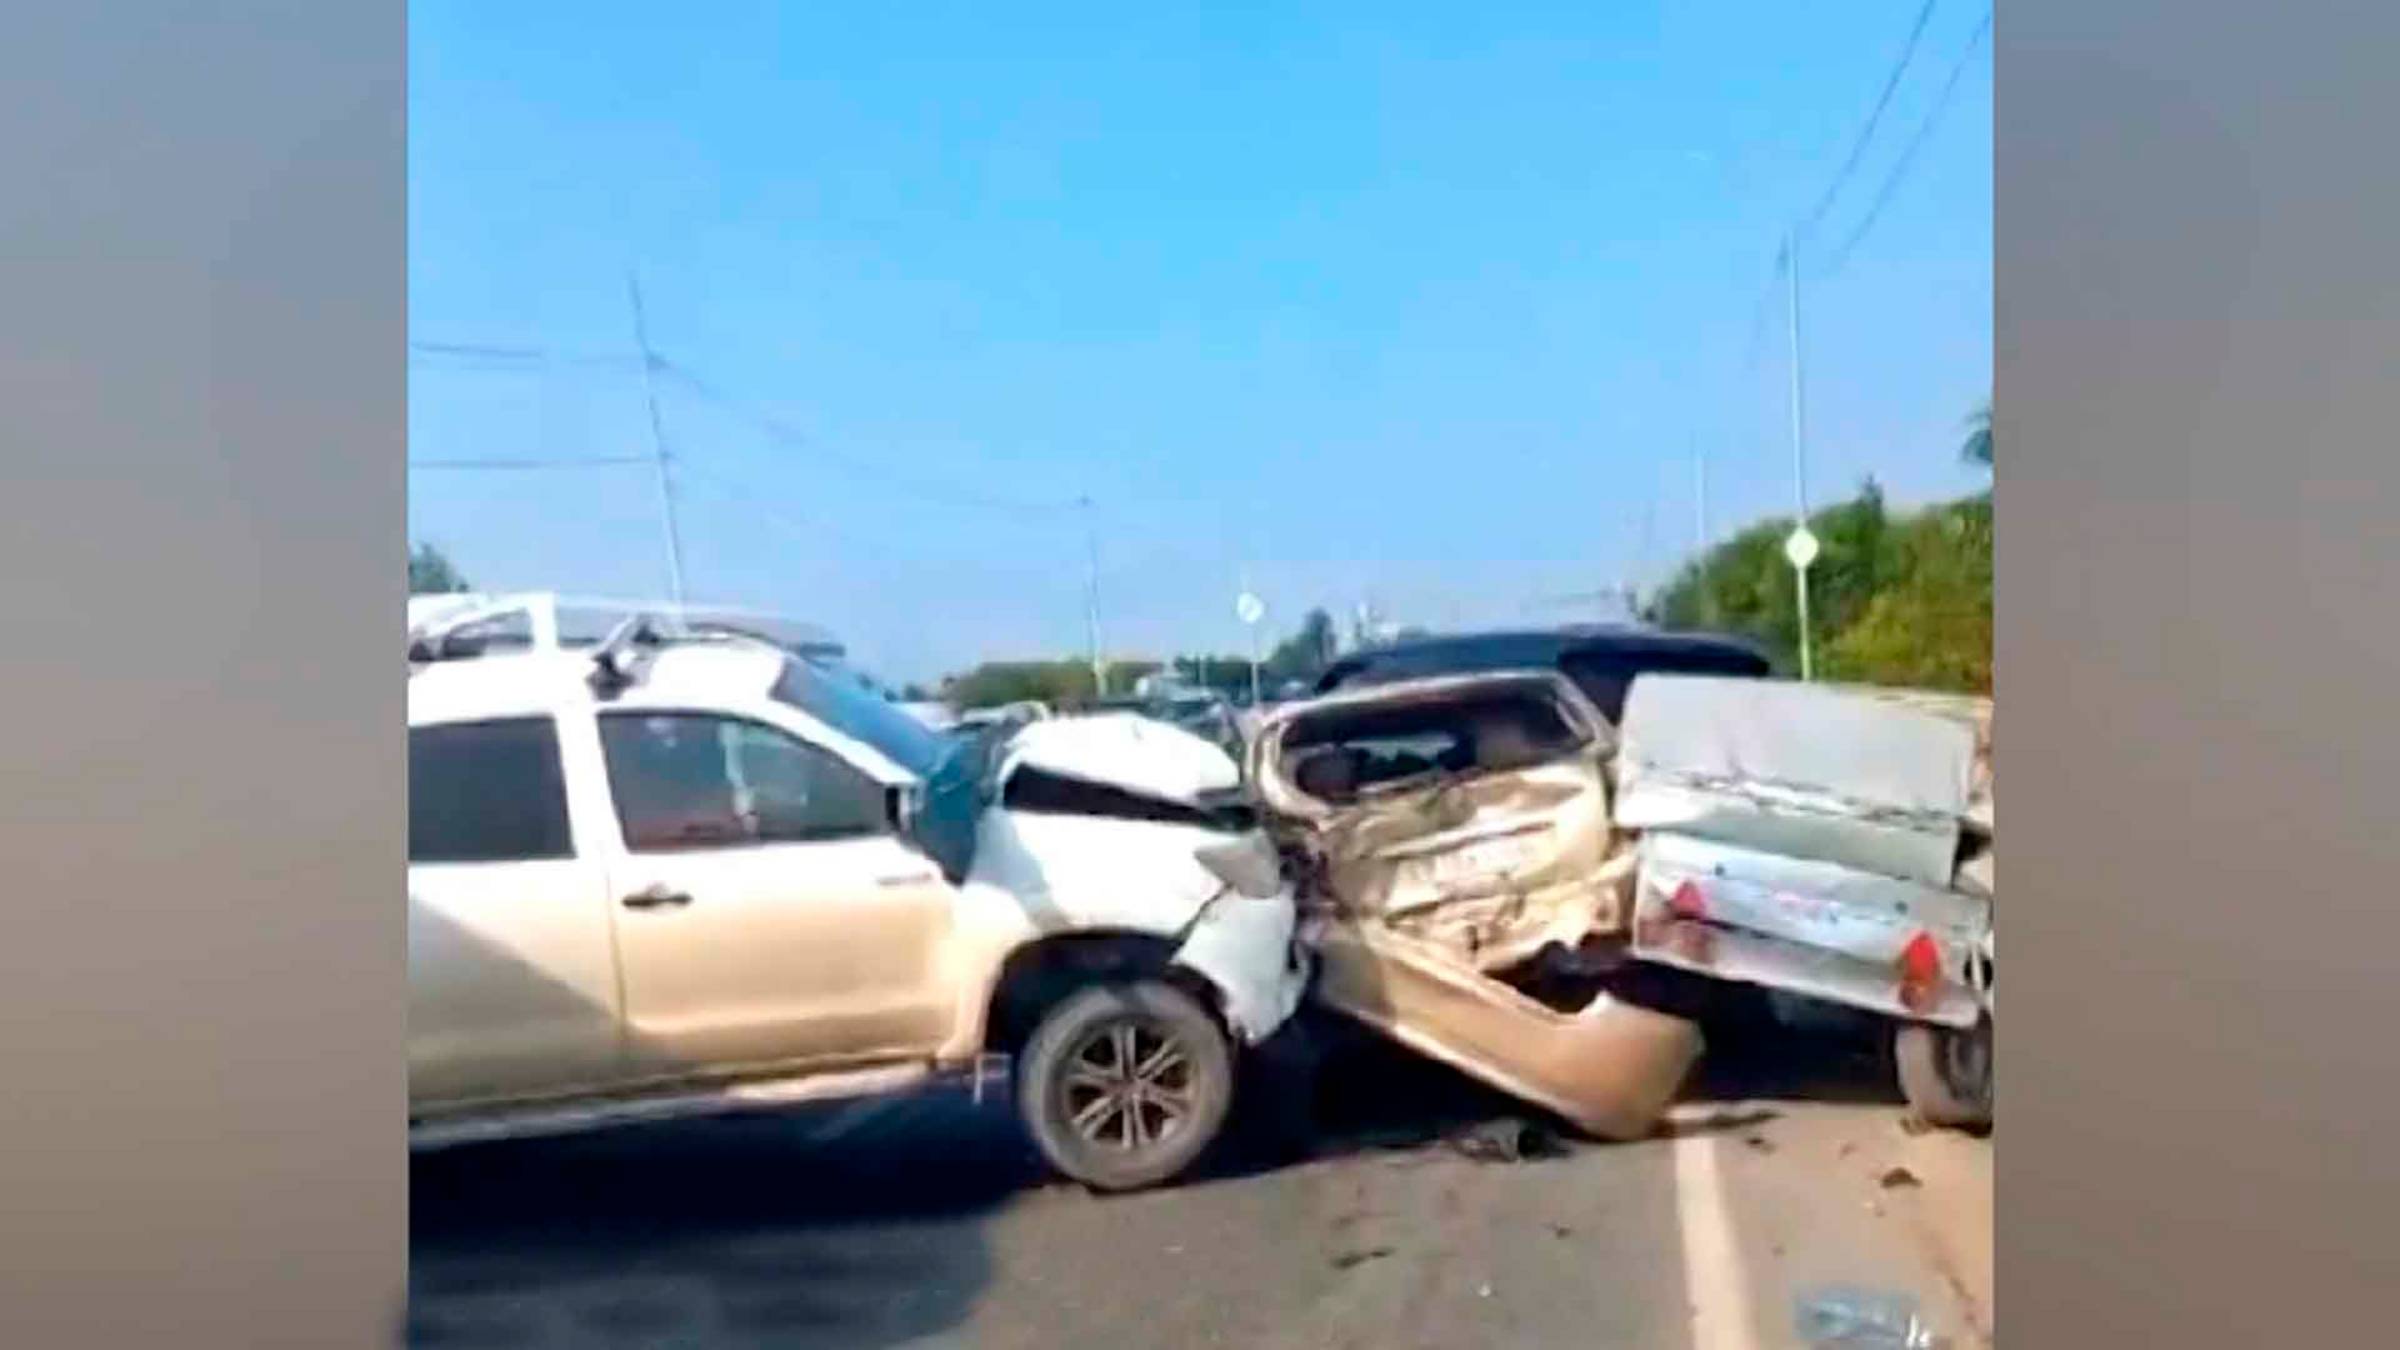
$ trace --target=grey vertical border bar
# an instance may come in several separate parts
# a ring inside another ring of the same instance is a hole
[[[0,438],[1,697],[6,701],[0,897],[0,1346],[335,1347],[390,1344],[397,1334],[405,1270],[403,668],[394,656],[402,594],[405,410],[405,9],[397,0],[13,6],[0,37]]]
[[[2398,8],[2368,4],[2027,0],[2002,5],[1997,24],[1998,685],[2010,745],[2012,1020],[2001,1057],[2009,1083],[1999,1170],[1999,1276],[2009,1345],[2248,1347],[2389,1344],[2400,1270],[2391,1210],[2400,1197],[2400,903],[2400,741],[2392,712],[2400,678],[2400,280]]]

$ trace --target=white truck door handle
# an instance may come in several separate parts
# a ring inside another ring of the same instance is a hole
[[[621,902],[626,909],[641,910],[685,907],[692,903],[692,897],[687,893],[674,890],[662,884],[656,884],[625,896]]]

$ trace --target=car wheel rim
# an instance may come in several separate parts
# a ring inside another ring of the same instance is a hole
[[[1986,1022],[1970,1032],[1956,1033],[1943,1038],[1943,1067],[1954,1089],[1979,1101],[1989,1094],[1992,1069],[1992,1038],[1990,1024]]]
[[[1079,1141],[1088,1147],[1136,1154],[1164,1143],[1183,1131],[1194,1113],[1194,1057],[1182,1038],[1161,1024],[1145,1019],[1125,1018],[1104,1023],[1083,1036],[1066,1060],[1063,1093],[1066,1120]]]

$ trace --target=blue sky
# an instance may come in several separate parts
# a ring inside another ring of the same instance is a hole
[[[1710,523],[1720,532],[1791,503],[1782,293],[1761,307],[1779,232],[1831,182],[1922,1],[1790,4],[1014,6],[579,5],[416,0],[410,9],[410,301],[414,341],[542,350],[548,362],[411,356],[411,459],[641,456],[650,446],[624,277],[638,266],[656,350],[712,390],[661,381],[692,598],[816,617],[890,675],[919,679],[990,657],[1077,652],[1084,642],[1085,531],[1074,498],[1095,499],[1106,644],[1123,655],[1241,646],[1231,598],[1245,570],[1283,628],[1315,603],[1449,626],[1571,619],[1554,598],[1662,573],[1694,540],[1693,450],[1706,454]],[[1991,81],[1988,41],[1867,237],[1834,276],[1813,275],[1864,216],[1988,7],[1940,2],[1872,147],[1803,254],[1812,497],[1844,496],[1870,473],[1901,503],[1976,486],[1955,458],[1963,418],[1990,390],[1992,281]],[[654,477],[633,464],[521,473],[411,470],[410,526],[485,585],[660,596],[667,590]]]

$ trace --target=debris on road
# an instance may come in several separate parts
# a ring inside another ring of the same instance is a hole
[[[1332,1266],[1338,1270],[1347,1270],[1392,1255],[1394,1249],[1388,1246],[1377,1246],[1369,1248],[1340,1252],[1332,1258]]]
[[[1942,1344],[1922,1314],[1915,1299],[1902,1293],[1853,1287],[1829,1287],[1805,1292],[1797,1301],[1793,1328],[1807,1350],[1933,1350]]]
[[[1879,1182],[1881,1187],[1887,1190],[1900,1189],[1921,1189],[1922,1181],[1915,1173],[1905,1166],[1894,1166],[1880,1175]]]
[[[1453,1150],[1476,1161],[1514,1163],[1527,1160],[1564,1156],[1570,1149],[1554,1132],[1536,1122],[1518,1119],[1502,1119],[1477,1124],[1453,1134],[1448,1141]]]

